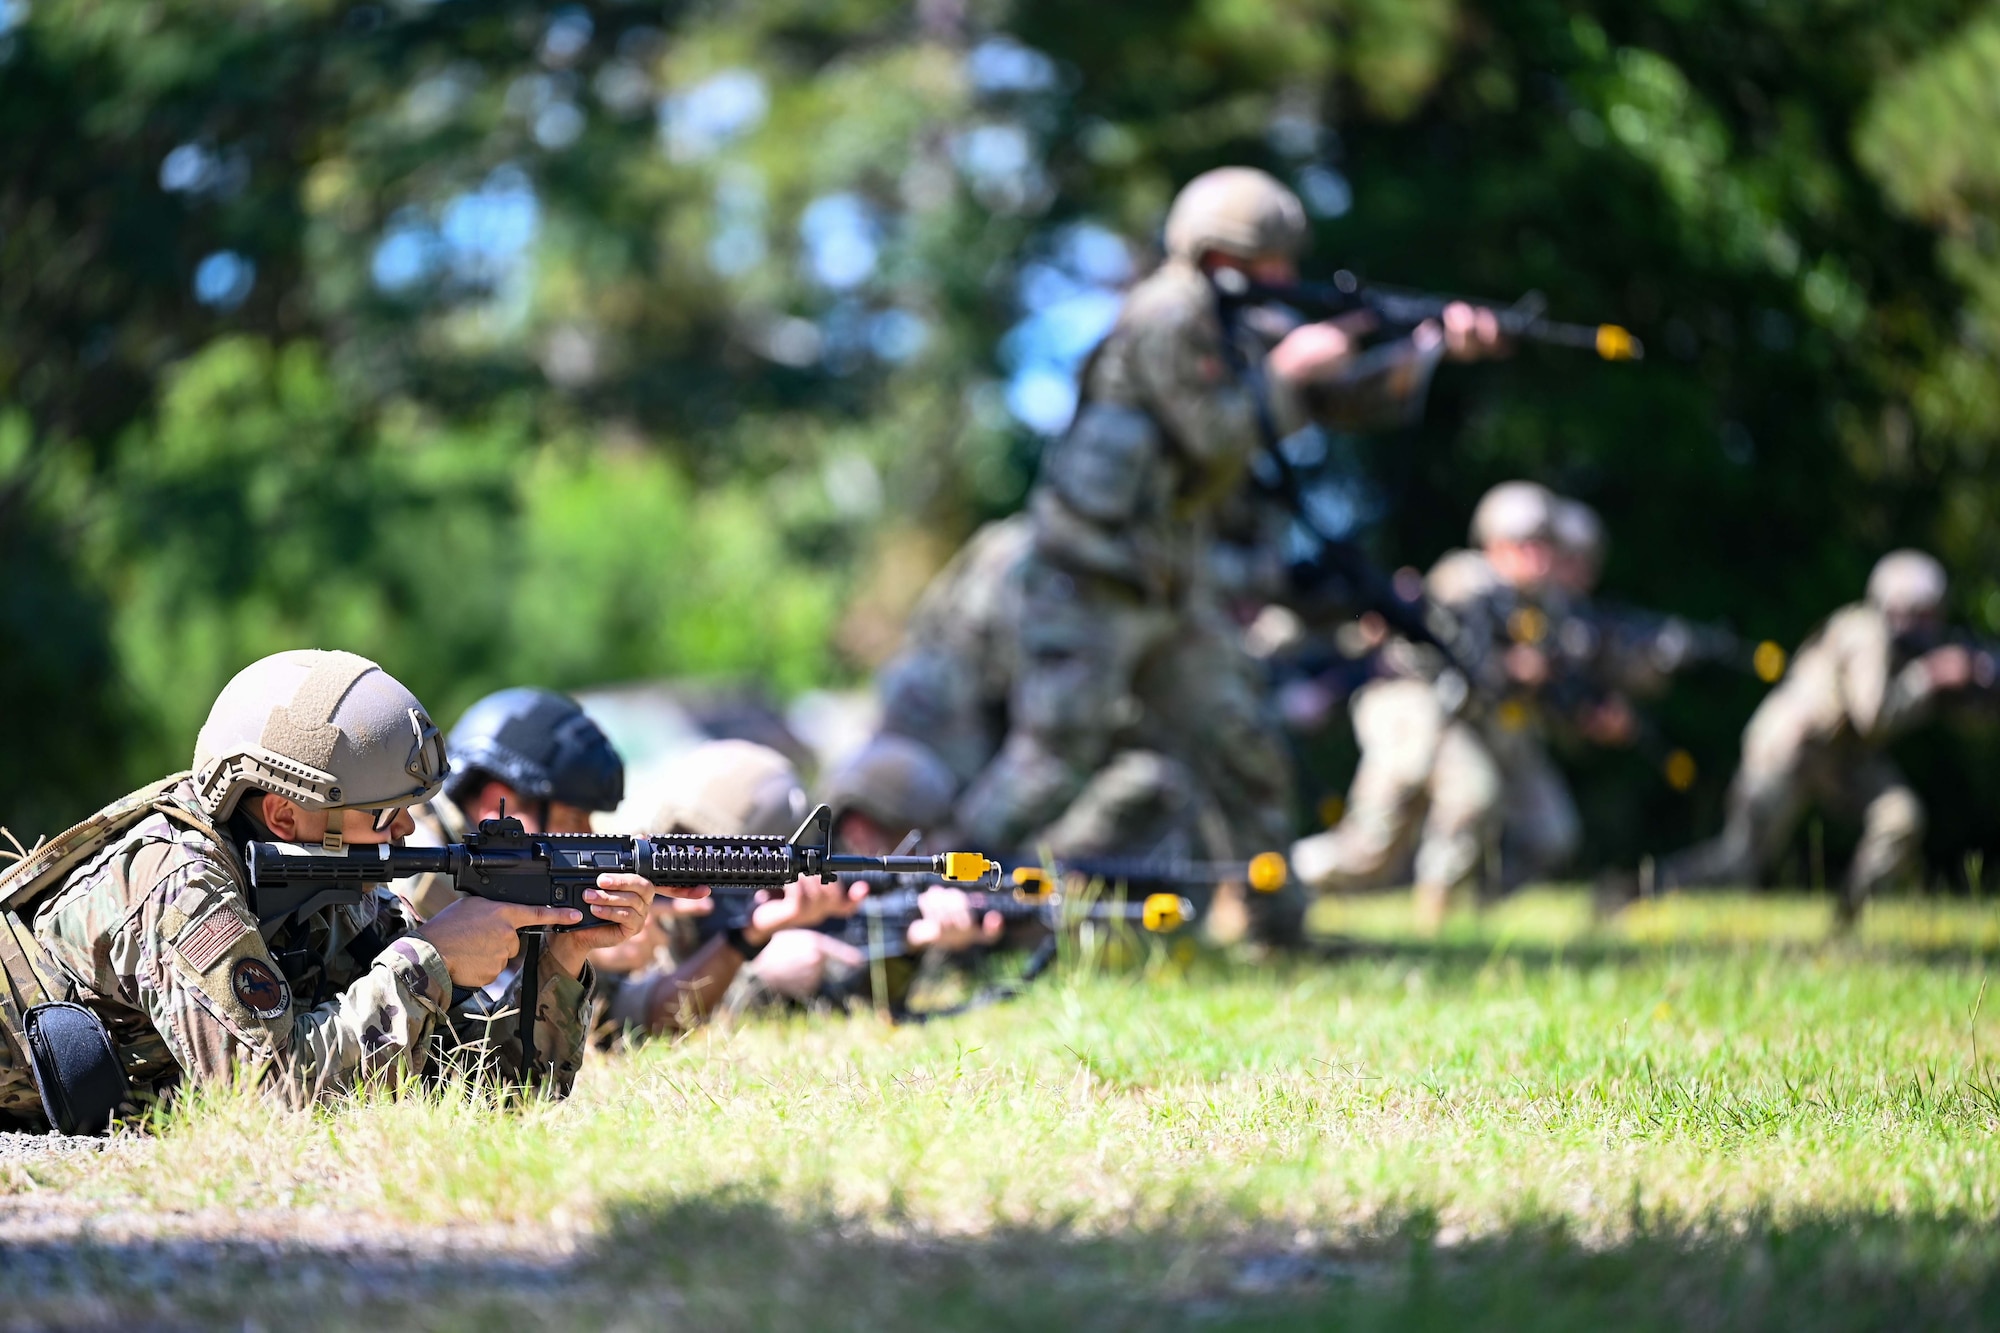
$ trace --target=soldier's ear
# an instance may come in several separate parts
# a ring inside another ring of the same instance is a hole
[[[260,815],[265,825],[276,839],[282,841],[301,841],[299,826],[302,810],[289,799],[273,794],[267,793],[262,796]]]

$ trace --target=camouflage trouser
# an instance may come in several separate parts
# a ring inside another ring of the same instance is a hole
[[[25,1054],[17,1049],[11,1036],[0,1030],[0,1130],[41,1129],[47,1126],[43,1105]]]
[[[1909,876],[1917,867],[1926,820],[1923,805],[1894,763],[1878,752],[1807,744],[1748,752],[1729,792],[1726,824],[1720,835],[1663,862],[1657,879],[1662,887],[1724,885],[1751,886],[1778,860],[1807,808],[1815,803],[1836,816],[1858,819],[1863,831],[1846,879],[1846,902],[1856,908],[1877,889]]]
[[[882,706],[883,730],[922,742],[938,755],[961,783],[970,780],[990,762],[999,744],[995,716],[999,711],[981,693],[973,669],[946,652],[922,648],[906,649],[882,669],[877,686]]]
[[[1503,706],[1480,728],[1500,773],[1502,806],[1501,885],[1510,887],[1561,872],[1575,856],[1582,838],[1581,818],[1563,775],[1550,757],[1542,737],[1525,713]]]
[[[998,757],[975,781],[960,802],[960,824],[975,846],[1021,847],[1054,822],[1109,760],[1122,737],[1139,729],[1151,746],[1180,760],[1221,811],[1238,856],[1282,846],[1288,827],[1291,766],[1281,736],[1266,716],[1256,672],[1218,609],[1199,601],[1181,610],[1149,603],[1116,581],[1066,571],[1036,559],[1025,572],[1023,613],[1018,628],[1020,670],[1009,701],[1010,733]]]
[[[1088,781],[1066,809],[1036,837],[1030,851],[1047,847],[1053,854],[1070,856],[1115,855],[1168,858],[1219,859],[1228,857],[1231,841],[1226,822],[1186,766],[1166,756],[1145,749],[1119,752]]]
[[[1068,571],[1036,557],[1023,571],[1021,616],[1016,629],[1019,670],[1009,701],[1010,732],[1000,753],[964,794],[958,809],[960,827],[974,846],[1026,848],[1045,835],[1075,831],[1086,815],[1066,812],[1113,761],[1114,751],[1135,733],[1153,750],[1173,756],[1219,814],[1233,858],[1284,847],[1289,836],[1290,762],[1281,735],[1265,713],[1261,683],[1221,610],[1196,597],[1180,609],[1151,603],[1116,581]],[[1253,927],[1265,939],[1294,936],[1302,910],[1297,901],[1259,894]]]
[[[1498,830],[1501,804],[1499,770],[1477,729],[1446,712],[1429,683],[1396,678],[1373,682],[1359,690],[1350,706],[1361,757],[1342,820],[1335,828],[1296,843],[1292,855],[1296,874],[1316,891],[1333,892],[1385,886],[1404,878],[1413,867],[1417,882],[1448,890],[1473,881]]]

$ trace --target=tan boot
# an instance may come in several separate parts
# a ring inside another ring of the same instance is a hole
[[[1433,936],[1439,933],[1449,912],[1451,901],[1451,888],[1448,884],[1420,883],[1413,888],[1413,904],[1416,929],[1423,935]]]

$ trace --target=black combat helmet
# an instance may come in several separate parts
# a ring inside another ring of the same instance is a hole
[[[497,692],[477,701],[462,716],[446,740],[452,767],[445,794],[460,804],[474,796],[487,780],[497,780],[514,789],[524,800],[561,802],[591,811],[611,810],[620,804],[624,793],[624,765],[604,734],[573,700],[552,691],[519,686]]]

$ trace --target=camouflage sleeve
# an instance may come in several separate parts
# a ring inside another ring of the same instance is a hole
[[[1157,316],[1136,323],[1133,365],[1150,409],[1189,462],[1204,471],[1233,479],[1260,447],[1258,407],[1252,391],[1229,370],[1220,323],[1207,305],[1189,302],[1167,308],[1163,303]]]
[[[524,1082],[523,1053],[519,1036],[520,977],[515,971],[503,986],[477,991],[450,1011],[451,1045],[449,1061],[467,1073],[496,1075],[508,1082]],[[538,1077],[546,1074],[544,1089],[558,1096],[568,1095],[580,1067],[588,1040],[588,1003],[592,978],[588,965],[578,979],[566,976],[545,963],[540,970],[535,1031]]]
[[[1877,720],[1874,739],[1885,741],[1893,739],[1923,722],[1929,715],[1938,693],[1935,682],[1925,661],[1920,658],[1907,664],[1892,677],[1884,693],[1883,705]]]
[[[1840,701],[1855,734],[1866,741],[1885,739],[1900,719],[1895,715],[1909,712],[1908,699],[1892,698],[1891,685],[1892,645],[1886,622],[1879,615],[1844,613],[1828,623],[1823,643],[1834,654]]]
[[[1411,424],[1420,417],[1431,379],[1443,355],[1442,344],[1422,348],[1410,337],[1369,348],[1346,362],[1335,375],[1274,395],[1281,428],[1295,429],[1309,420],[1334,430],[1382,429]]]
[[[225,1082],[246,1076],[279,1088],[298,1105],[350,1088],[365,1078],[422,1070],[432,1034],[450,993],[448,973],[436,949],[417,939],[398,940],[338,996],[310,1008],[294,993],[268,949],[230,873],[209,859],[187,855],[142,892],[136,905],[122,901],[114,883],[67,898],[38,929],[51,942],[93,941],[93,974],[83,977],[93,988],[142,1010],[191,1082]],[[91,919],[122,907],[125,913],[116,924]],[[81,961],[71,949],[66,966]]]
[[[1622,632],[1616,625],[1601,630],[1601,647],[1595,657],[1593,674],[1601,685],[1608,689],[1642,697],[1653,697],[1664,693],[1670,683],[1670,674],[1660,667],[1661,654],[1657,649],[1667,632],[1663,630],[1640,634]]]

